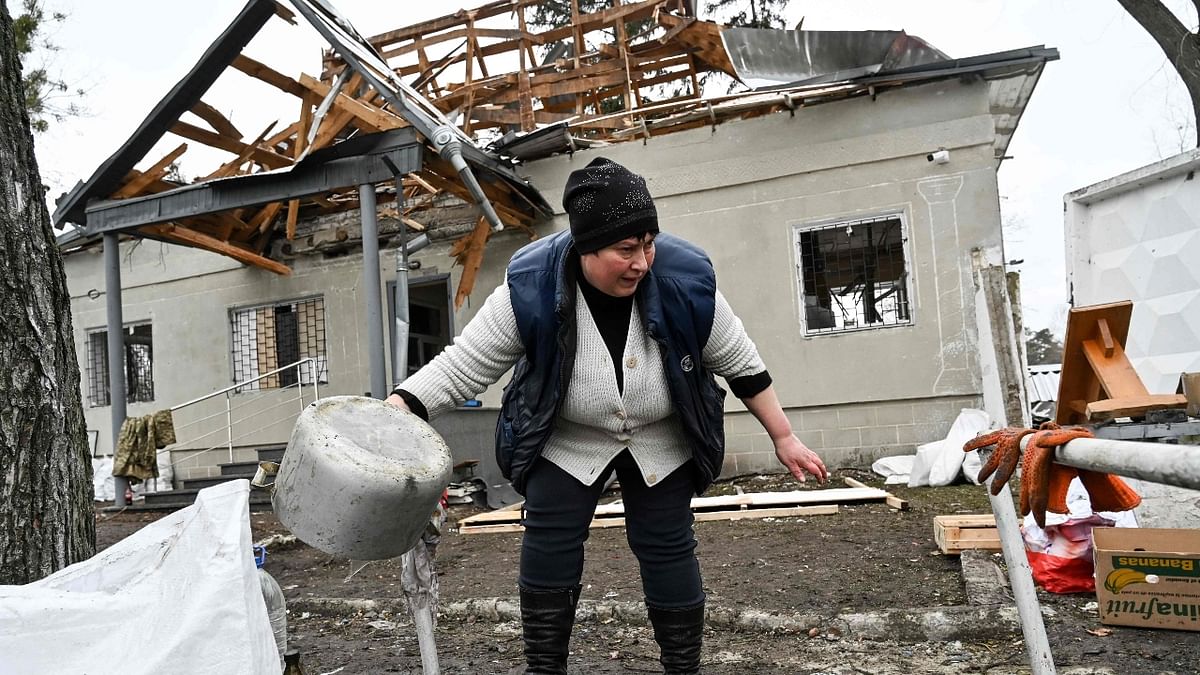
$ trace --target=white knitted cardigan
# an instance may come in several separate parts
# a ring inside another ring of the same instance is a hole
[[[635,459],[648,486],[659,482],[691,458],[691,450],[671,402],[659,346],[644,332],[635,303],[621,366],[624,370],[624,392],[618,390],[612,359],[581,292],[577,291],[576,315],[577,331],[576,356],[569,389],[559,417],[542,455],[586,485],[591,485],[614,457],[627,447]],[[509,370],[523,354],[507,284],[500,284],[455,342],[424,367],[401,385],[423,403],[431,418],[479,394]],[[762,373],[765,368],[756,348],[724,297],[717,291],[712,332],[702,354],[703,365],[717,375],[730,379]]]

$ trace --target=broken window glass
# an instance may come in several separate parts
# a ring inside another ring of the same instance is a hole
[[[803,319],[805,335],[811,335],[909,324],[911,320],[905,240],[902,222],[898,215],[802,229],[798,232],[800,287],[804,310]]]

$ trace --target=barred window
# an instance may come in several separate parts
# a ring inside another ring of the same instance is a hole
[[[141,323],[124,327],[124,347],[126,386],[126,399],[128,403],[139,402],[149,402],[154,401],[152,324]],[[87,336],[88,346],[88,399],[90,407],[109,406],[111,402],[107,337],[107,330],[90,331]]]
[[[232,333],[233,379],[235,383],[248,382],[243,390],[252,390],[289,387],[300,382],[304,384],[327,383],[326,326],[322,297],[270,305],[233,310],[231,314]],[[279,368],[293,364],[304,359],[314,359],[297,368],[287,369],[266,377],[258,378]]]
[[[800,295],[803,305],[802,319],[805,336],[911,324],[911,315],[905,247],[906,237],[901,217],[895,215],[796,229],[796,243],[798,247]]]

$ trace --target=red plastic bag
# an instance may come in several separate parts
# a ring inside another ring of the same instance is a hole
[[[1023,523],[1022,530],[1027,556],[1035,582],[1047,591],[1060,594],[1094,592],[1095,586],[1091,531],[1095,527],[1110,527],[1114,525],[1113,521],[1094,514],[1083,518],[1073,518],[1061,523],[1040,528],[1029,518]]]

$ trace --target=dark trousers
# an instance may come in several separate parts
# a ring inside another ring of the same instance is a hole
[[[549,590],[571,588],[580,583],[584,562],[584,546],[596,505],[609,475],[615,471],[621,486],[625,513],[627,538],[630,548],[638,559],[646,603],[661,608],[679,608],[695,606],[704,600],[700,571],[695,555],[694,519],[690,506],[694,490],[688,464],[679,468],[653,487],[647,486],[631,454],[627,450],[616,457],[591,486],[584,485],[559,467],[540,458],[528,473],[519,584],[527,590]]]

